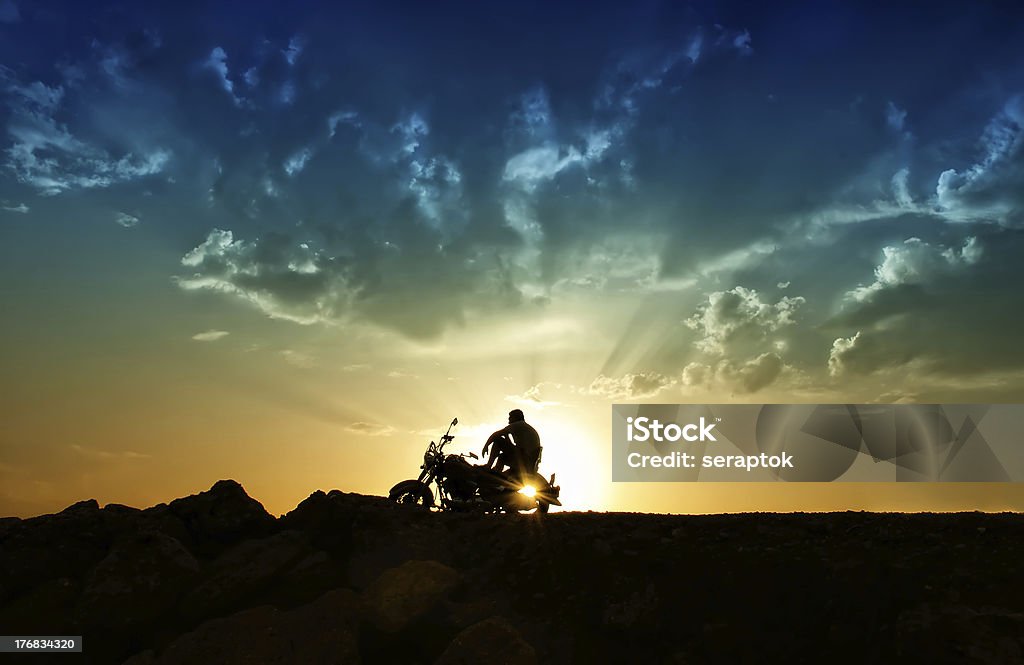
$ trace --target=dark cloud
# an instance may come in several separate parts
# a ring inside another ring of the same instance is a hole
[[[900,278],[887,282],[879,277],[871,288],[852,292],[866,297],[846,301],[844,310],[821,326],[823,330],[842,333],[833,341],[828,360],[829,371],[835,376],[866,375],[912,365],[914,381],[930,375],[951,377],[1014,371],[1024,367],[1024,356],[1017,331],[1024,325],[1024,318],[1018,305],[1024,270],[1015,258],[1024,250],[1024,233],[1017,230],[982,231],[956,250],[931,248],[942,259],[927,260],[927,278],[908,279],[908,275],[922,276],[921,270],[908,273],[892,272]],[[876,278],[900,254],[889,251],[876,271]],[[977,252],[976,258],[968,262],[963,259],[965,249]],[[926,251],[919,245],[915,251]]]

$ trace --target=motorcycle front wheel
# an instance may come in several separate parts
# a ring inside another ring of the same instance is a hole
[[[420,506],[429,508],[434,505],[433,495],[429,487],[421,481],[412,479],[400,482],[391,489],[389,495],[389,499],[397,503],[405,505]]]

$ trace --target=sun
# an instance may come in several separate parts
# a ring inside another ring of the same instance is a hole
[[[543,451],[539,472],[546,478],[556,474],[556,482],[561,488],[560,499],[564,510],[605,510],[611,476],[609,442],[602,440],[595,428],[589,426],[576,410],[551,408],[531,415],[526,420],[539,431]]]

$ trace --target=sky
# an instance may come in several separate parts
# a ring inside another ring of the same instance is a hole
[[[454,451],[476,451],[512,408],[522,408],[545,444],[542,472],[559,474],[566,509],[650,511],[1023,509],[1024,493],[1014,485],[611,484],[611,403],[1019,402],[1024,394],[1024,297],[1024,23],[1012,3],[695,2],[573,3],[94,3],[0,0],[0,514],[25,516],[58,510],[85,497],[143,507],[206,489],[220,478],[235,478],[274,513],[284,513],[317,488],[384,494],[393,483],[416,475],[425,444],[458,416]]]

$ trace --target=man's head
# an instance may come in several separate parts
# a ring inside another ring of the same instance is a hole
[[[515,409],[510,411],[508,415],[508,419],[510,424],[514,422],[520,421],[524,421],[525,417],[521,409]]]

